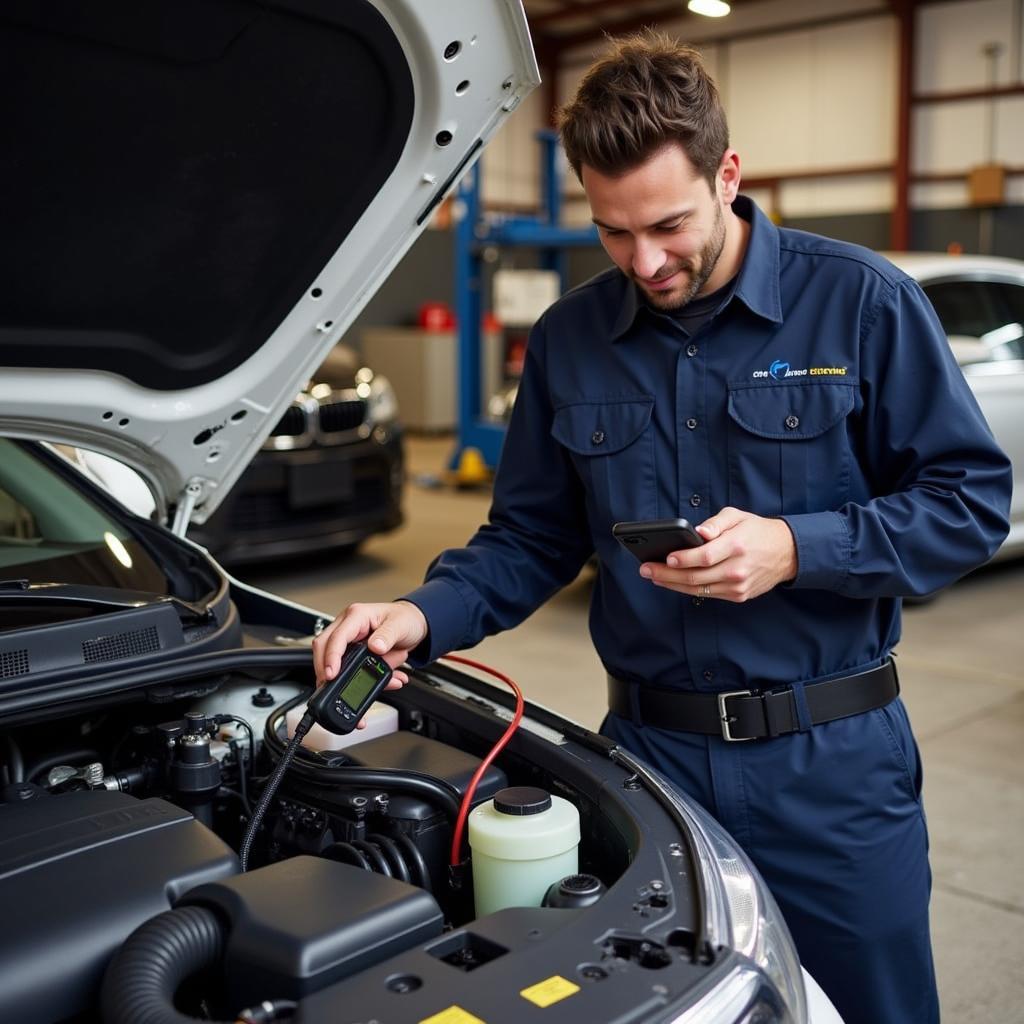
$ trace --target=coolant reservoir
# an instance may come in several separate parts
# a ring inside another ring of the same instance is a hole
[[[547,890],[552,883],[578,871],[579,815],[575,806],[566,800],[535,787],[511,787],[498,791],[493,799],[476,807],[468,817],[468,836],[472,854],[472,870],[476,915],[481,916],[506,907],[540,906]]]

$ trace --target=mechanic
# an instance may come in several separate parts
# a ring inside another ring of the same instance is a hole
[[[592,639],[609,675],[610,710],[601,731],[655,766],[711,812],[745,848],[775,893],[805,964],[850,1024],[939,1020],[928,920],[930,881],[918,751],[899,692],[890,653],[900,636],[900,598],[937,591],[993,555],[1006,533],[1011,477],[926,298],[915,283],[868,249],[777,226],[739,192],[740,168],[715,87],[695,51],[651,32],[623,40],[592,66],[560,118],[561,138],[614,267],[567,293],[535,325],[496,480],[490,517],[465,547],[440,554],[422,586],[396,603],[352,605],[314,643],[318,679],[331,676],[347,643],[364,636],[393,664],[422,664],[517,624],[574,577],[595,550],[601,562],[589,614]],[[705,544],[641,566],[611,536],[615,521],[676,517],[697,523]]]

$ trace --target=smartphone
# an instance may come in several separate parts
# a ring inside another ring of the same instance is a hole
[[[704,540],[687,520],[681,518],[617,523],[613,525],[612,535],[641,562],[664,562],[671,552],[702,545]]]

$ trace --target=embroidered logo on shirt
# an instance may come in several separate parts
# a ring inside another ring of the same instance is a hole
[[[797,369],[792,369],[790,363],[778,359],[773,361],[767,370],[756,370],[752,372],[752,377],[756,379],[772,379],[778,381],[788,378],[810,376],[846,376],[848,367],[823,366]]]

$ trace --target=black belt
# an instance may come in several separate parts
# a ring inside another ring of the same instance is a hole
[[[623,681],[608,674],[609,709],[620,717],[645,723],[670,730],[720,735],[727,741],[736,741],[772,737],[801,730],[799,694],[790,686],[761,691],[751,689],[712,693],[656,689]],[[879,667],[855,674],[802,686],[806,712],[804,722],[813,725],[861,713],[886,705],[899,694],[899,682],[894,664],[891,659]]]

